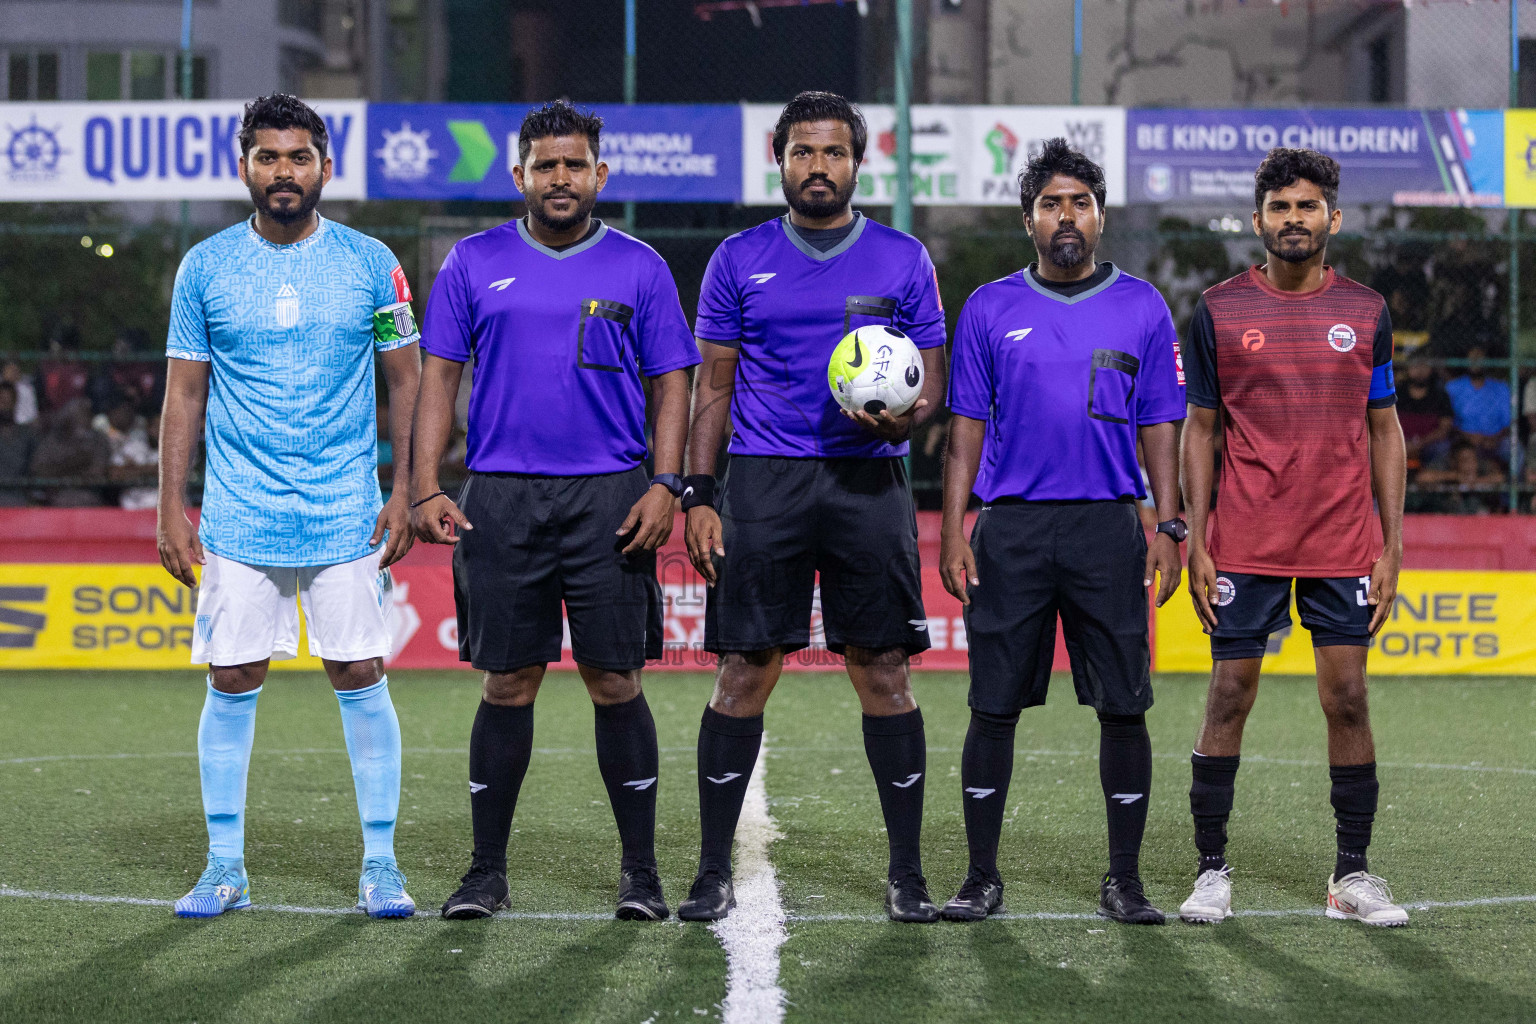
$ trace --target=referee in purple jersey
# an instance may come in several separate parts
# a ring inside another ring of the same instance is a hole
[[[460,658],[484,672],[483,695],[471,733],[469,767],[474,849],[469,871],[441,909],[444,918],[483,918],[508,905],[507,850],[511,821],[533,744],[533,704],[549,662],[561,658],[561,603],[567,610],[573,654],[594,705],[597,757],[623,844],[617,917],[645,921],[668,917],[653,850],[658,769],[657,732],[639,681],[645,659],[661,657],[661,600],[654,551],[671,533],[687,426],[688,368],[700,360],[668,268],[654,249],[590,217],[608,173],[599,156],[601,120],[560,100],[530,113],[521,125],[515,183],[526,198],[528,216],[464,239],[454,246],[435,280],[424,318],[425,381],[416,410],[413,523],[423,541],[456,544],[453,563]],[[472,359],[474,368],[469,406],[467,464],[472,473],[454,502],[438,485],[438,466],[448,440],[463,366]],[[646,381],[655,400],[654,477],[646,474]]]
[[[893,920],[924,922],[938,918],[922,875],[919,845],[927,757],[922,717],[910,690],[908,658],[929,647],[913,503],[905,467],[910,429],[933,413],[943,392],[944,321],[933,264],[920,240],[867,219],[850,207],[868,134],[862,115],[841,96],[811,91],[796,96],[783,110],[772,137],[789,214],[724,240],[712,257],[701,290],[695,331],[705,360],[697,375],[685,507],[690,557],[708,582],[704,648],[720,656],[714,693],[703,714],[697,746],[702,840],[699,874],[678,916],[692,920],[718,920],[734,906],[730,847],[763,732],[763,713],[787,654],[809,645],[817,576],[827,648],[842,656],[861,705],[864,741],[889,837],[886,909]],[[904,332],[923,353],[926,398],[902,416],[843,415],[828,387],[827,368],[833,348],[846,333],[870,324]],[[715,500],[717,454],[729,435],[730,469]]]
[[[1103,227],[1106,188],[1102,168],[1054,138],[1020,175],[1021,204],[1040,261],[974,292],[959,317],[953,351],[949,406],[954,413],[945,472],[941,564],[945,587],[963,603],[969,645],[971,722],[964,747],[960,782],[971,864],[961,890],[941,911],[948,920],[977,921],[1003,908],[997,853],[1013,762],[1015,728],[1022,708],[1044,704],[1053,661],[1057,616],[1062,620],[1078,702],[1095,708],[1101,727],[1099,767],[1108,820],[1110,865],[1101,882],[1099,914],[1124,923],[1163,924],[1164,916],[1146,898],[1137,872],[1151,783],[1151,748],[1144,715],[1152,703],[1146,589],[1160,573],[1159,606],[1178,588],[1185,526],[1178,517],[1177,424],[1186,414],[1176,336],[1166,304],[1153,286],[1093,258]],[[1161,522],[1149,550],[1134,503],[1146,496],[1136,454],[1139,439]],[[983,503],[968,543],[962,521],[973,492]]]

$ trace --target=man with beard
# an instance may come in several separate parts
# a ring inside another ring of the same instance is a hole
[[[1147,590],[1159,575],[1158,606],[1179,586],[1184,523],[1178,518],[1177,427],[1185,406],[1176,337],[1167,306],[1153,286],[1093,257],[1103,229],[1106,188],[1102,169],[1059,137],[1048,141],[1020,175],[1020,203],[1040,261],[972,293],[956,326],[949,405],[953,413],[944,485],[940,567],[946,589],[963,603],[969,648],[971,720],[962,754],[961,787],[971,866],[959,892],[943,909],[945,919],[975,922],[1003,909],[997,854],[1013,763],[1015,730],[1022,709],[1045,704],[1054,654],[1057,617],[1062,621],[1078,702],[1094,708],[1101,726],[1099,770],[1108,823],[1109,867],[1100,884],[1099,915],[1128,924],[1162,924],[1165,916],[1148,901],[1139,878],[1139,857],[1150,794],[1152,755],[1145,714],[1152,704]],[[1135,504],[1147,497],[1136,458],[1140,440],[1160,522],[1149,546]],[[962,525],[973,492],[983,502],[968,543]]]
[[[413,523],[428,543],[455,544],[453,562],[460,657],[484,673],[482,697],[471,732],[469,770],[474,852],[469,869],[440,912],[446,919],[482,918],[508,906],[507,849],[515,804],[533,750],[533,704],[549,663],[562,655],[561,601],[568,612],[572,653],[594,705],[597,758],[622,841],[617,917],[628,920],[662,920],[669,914],[657,872],[654,841],[659,756],[655,725],[640,683],[644,661],[661,657],[662,610],[655,551],[671,533],[687,428],[689,368],[700,361],[667,265],[653,249],[590,216],[609,173],[599,156],[601,119],[558,100],[529,113],[521,125],[514,179],[527,204],[528,216],[459,241],[447,256],[432,289],[424,323],[425,366],[416,417]],[[454,501],[437,482],[465,362],[475,361],[469,406],[467,465],[472,474]],[[646,474],[646,387],[654,396],[654,476]]]
[[[191,661],[210,665],[197,745],[209,844],[207,868],[194,888],[174,906],[178,917],[207,917],[251,905],[243,850],[245,793],[257,702],[271,660],[296,657],[301,602],[312,655],[320,657],[338,698],[365,839],[358,902],[372,917],[406,917],[415,912],[392,848],[400,785],[401,740],[382,659],[393,651],[386,616],[392,586],[388,569],[412,544],[405,493],[398,490],[382,508],[377,478],[374,360],[377,352],[387,381],[394,450],[408,451],[411,416],[420,374],[409,288],[399,263],[383,244],[314,212],[332,170],[325,122],[294,96],[273,94],[247,104],[239,136],[239,173],[256,207],[253,217],[193,247],[182,262],[175,282],[168,343],[168,377],[162,417],[158,533],[161,562],[175,578],[198,591]],[[195,532],[183,508],[187,466],[205,411],[207,456],[201,522]]]
[[[698,876],[678,915],[687,920],[719,920],[735,905],[730,866],[733,836],[762,740],[764,707],[780,675],[785,655],[809,646],[817,573],[826,647],[843,658],[862,708],[865,751],[873,771],[889,840],[886,906],[892,920],[928,922],[938,917],[923,879],[919,848],[926,756],[922,716],[911,694],[908,657],[928,648],[914,510],[904,459],[912,426],[930,416],[943,392],[944,321],[933,264],[920,241],[865,218],[850,207],[868,135],[863,117],[844,98],[829,93],[805,91],[785,106],[772,135],[789,214],[724,240],[709,262],[699,300],[696,331],[705,360],[697,377],[690,442],[691,470],[683,500],[689,556],[708,583],[704,647],[719,657],[714,693],[702,716],[697,762],[702,838]],[[842,414],[826,383],[830,353],[845,334],[867,324],[905,332],[924,353],[924,397],[905,415]],[[729,473],[717,497],[715,473],[719,449],[731,434]]]
[[[1268,261],[1206,291],[1194,311],[1187,355],[1189,416],[1182,457],[1188,518],[1190,590],[1197,615],[1211,640],[1213,672],[1195,752],[1190,797],[1198,859],[1196,887],[1179,912],[1186,921],[1216,923],[1231,915],[1231,880],[1225,850],[1244,725],[1255,700],[1268,637],[1289,626],[1292,581],[1300,619],[1312,635],[1321,703],[1326,719],[1338,854],[1327,887],[1327,916],[1389,926],[1408,923],[1382,879],[1368,872],[1366,855],[1379,793],[1367,701],[1367,649],[1394,603],[1402,555],[1402,519],[1406,476],[1404,442],[1395,407],[1391,322],[1381,295],[1341,276],[1324,263],[1328,236],[1340,231],[1339,165],[1327,155],[1303,149],[1274,149],[1256,171],[1253,226],[1269,255]],[[1220,493],[1210,508],[1218,421],[1225,437]]]

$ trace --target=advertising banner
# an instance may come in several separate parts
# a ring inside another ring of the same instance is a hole
[[[372,104],[367,147],[370,198],[507,200],[521,198],[513,182],[512,168],[518,161],[518,132],[529,105],[496,104]],[[739,200],[741,114],[736,106],[617,105],[600,103],[591,108],[604,119],[600,156],[609,166],[609,180],[601,197],[606,201],[732,202]]]
[[[1017,174],[1049,137],[1062,136],[1106,168],[1109,206],[1125,204],[1125,110],[1111,107],[917,106],[912,107],[912,200],[919,205],[1018,205]],[[774,104],[749,104],[742,106],[742,201],[748,205],[783,205],[784,199],[772,143],[773,130],[782,107]],[[894,201],[896,183],[894,107],[879,105],[861,106],[870,135],[860,174],[856,202],[886,206]]]
[[[1506,110],[1504,115],[1504,192],[1506,205],[1511,208],[1525,208],[1536,207],[1536,110]]]
[[[1408,206],[1500,206],[1503,201],[1504,113],[1496,110],[1293,109],[1253,110],[1195,109],[1135,109],[1128,114],[1128,168],[1131,203],[1177,202],[1252,207],[1255,169],[1271,147],[1312,148],[1333,156],[1341,164],[1340,204],[1380,203]]]
[[[240,200],[249,196],[238,177],[238,132],[244,108],[241,101],[167,101],[163,102],[0,103],[0,201]],[[363,199],[367,193],[364,154],[367,104],[362,101],[319,101],[312,104],[326,121],[334,175],[324,194],[333,199]]]
[[[1406,570],[1400,576],[1398,598],[1369,655],[1370,672],[1386,674],[1524,674],[1536,671],[1536,575],[1521,572]],[[1158,671],[1207,673],[1211,668],[1210,638],[1202,632],[1188,596],[1182,592],[1156,613],[1154,664]],[[1271,636],[1263,667],[1266,672],[1314,674],[1315,667],[1309,633],[1300,626],[1293,595],[1290,629]],[[1365,600],[1363,583],[1359,600]]]

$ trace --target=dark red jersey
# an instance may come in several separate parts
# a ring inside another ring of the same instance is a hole
[[[1336,577],[1365,575],[1382,551],[1381,525],[1373,509],[1367,408],[1394,405],[1391,322],[1381,295],[1328,269],[1322,287],[1308,293],[1286,293],[1271,286],[1258,266],[1205,291],[1195,310],[1184,357],[1189,404],[1221,410],[1224,439],[1218,493],[1207,530],[1207,548],[1219,570],[1287,577]]]

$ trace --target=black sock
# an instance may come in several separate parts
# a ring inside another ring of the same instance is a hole
[[[1334,878],[1338,880],[1348,874],[1367,870],[1366,851],[1370,843],[1379,790],[1375,761],[1366,764],[1329,767],[1332,782],[1330,798],[1335,811],[1337,850]]]
[[[595,733],[598,764],[607,789],[622,844],[622,869],[656,866],[654,849],[655,817],[659,757],[654,720],[643,692],[627,702],[609,705],[594,705]]]
[[[921,709],[893,716],[863,716],[864,747],[875,778],[889,842],[888,876],[893,879],[921,873],[920,840],[926,768],[926,743]]]
[[[1014,758],[1014,738],[1019,713],[1006,716],[973,710],[963,749],[961,775],[964,817],[970,860],[970,870],[992,880],[1001,880],[996,861]]]
[[[1101,712],[1100,777],[1106,803],[1110,859],[1109,876],[1120,878],[1137,875],[1150,795],[1152,769],[1151,746],[1144,715],[1112,715]]]
[[[733,839],[749,780],[760,750],[763,728],[763,715],[739,718],[724,715],[706,706],[702,716],[697,755],[701,832],[700,874],[710,870],[730,875]]]
[[[533,734],[533,705],[510,706],[494,704],[481,700],[473,726],[470,741],[470,767],[471,803],[475,861],[500,872],[506,872],[506,852],[515,805],[531,757]]]
[[[1221,870],[1227,867],[1224,853],[1227,842],[1226,826],[1233,806],[1236,774],[1240,763],[1239,756],[1208,756],[1195,752],[1192,756],[1192,783],[1190,791],[1190,803],[1195,825],[1195,843],[1199,856],[1197,875],[1207,870]]]

